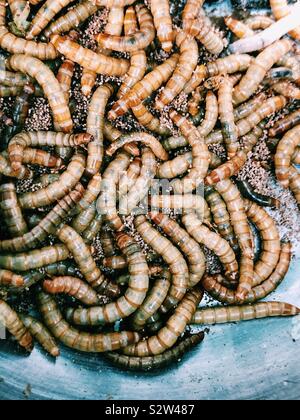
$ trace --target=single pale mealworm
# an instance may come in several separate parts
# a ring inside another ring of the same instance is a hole
[[[162,45],[163,50],[169,53],[172,49],[173,45],[174,34],[173,29],[172,18],[170,14],[170,4],[169,0],[151,0],[151,12],[153,16],[154,22],[155,27],[157,32],[157,36]]]
[[[58,71],[57,75],[57,79],[60,84],[61,88],[65,95],[66,101],[68,103],[69,103],[69,99],[72,80],[75,68],[75,64],[70,60],[66,59],[67,60],[64,60]]]
[[[289,5],[288,4],[287,0],[270,0],[270,5],[274,16],[276,20],[279,20],[289,15],[292,11]],[[296,28],[290,32],[290,35],[297,40],[300,40],[300,27]]]
[[[283,134],[292,128],[299,123],[300,123],[300,110],[296,110],[296,111],[290,114],[276,122],[273,127],[269,130],[269,134],[271,137],[275,137]]]
[[[30,23],[26,20],[29,16],[30,12],[30,7],[27,1],[25,0],[8,0],[8,4],[12,14],[14,23],[20,31],[24,33],[28,28],[29,24]]]
[[[237,184],[243,196],[249,200],[263,207],[272,207],[277,208],[280,206],[280,202],[276,199],[275,198],[260,194],[255,191],[247,181],[243,181],[237,180]]]
[[[20,275],[14,273],[10,271],[0,269],[0,287],[5,286],[3,287],[7,287],[22,288],[24,285],[24,278]]]
[[[284,188],[288,188],[289,184],[289,174],[291,163],[291,159],[294,152],[299,143],[300,128],[300,124],[299,124],[287,132],[283,138],[279,143],[277,149],[275,157],[275,166],[276,174],[277,178]]]
[[[0,185],[0,206],[1,214],[4,220],[6,228],[8,229],[9,234],[13,237],[20,237],[28,232],[28,228],[22,213],[18,200],[14,183],[8,183]]]
[[[231,16],[224,19],[225,21],[226,26],[239,38],[244,38],[249,37],[254,35],[254,30],[250,29],[248,25],[239,20],[235,19]]]

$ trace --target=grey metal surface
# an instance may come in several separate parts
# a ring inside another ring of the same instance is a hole
[[[263,399],[300,399],[300,316],[296,318],[259,320],[246,323],[211,327],[211,331],[202,345],[196,349],[179,365],[155,374],[134,374],[121,371],[111,366],[99,356],[86,355],[64,349],[60,358],[55,362],[49,358],[38,348],[27,358],[16,353],[14,347],[4,342],[0,342],[0,399],[24,399],[24,391],[29,383],[32,389],[30,399],[142,399]],[[293,265],[284,283],[270,299],[283,300],[300,306],[300,260],[298,259]]]

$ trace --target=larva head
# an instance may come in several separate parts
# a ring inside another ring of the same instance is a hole
[[[94,140],[93,136],[87,133],[83,133],[75,135],[74,140],[75,138],[75,144],[78,145],[83,145],[88,144]]]
[[[118,232],[116,235],[116,240],[119,247],[122,250],[129,246],[130,245],[134,242],[132,238],[128,235],[122,232]]]

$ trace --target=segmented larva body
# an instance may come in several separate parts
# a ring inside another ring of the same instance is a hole
[[[246,74],[242,79],[240,83],[235,87],[233,97],[234,104],[237,105],[247,100],[258,88],[260,84],[263,80],[266,74],[272,67],[272,66],[291,50],[292,44],[290,40],[286,39],[283,39],[276,42],[270,46],[260,53],[252,63],[249,68]]]
[[[15,185],[12,183],[8,183],[0,185],[0,206],[1,214],[4,220],[7,229],[11,237],[20,237],[28,232],[28,228],[22,213],[17,197]]]
[[[14,273],[10,271],[0,269],[0,287],[4,286],[7,287],[22,288],[24,285],[24,278],[20,275]]]
[[[112,7],[109,11],[107,25],[106,23],[105,30],[105,34],[112,35],[121,35],[122,33],[124,21],[124,8],[116,7]]]
[[[150,290],[146,298],[141,306],[134,314],[132,318],[131,323],[133,329],[137,331],[143,329],[147,322],[159,309],[165,300],[168,294],[171,284],[171,275],[168,270],[165,269],[158,280],[156,280],[153,286]]]
[[[220,119],[222,126],[223,137],[226,145],[227,153],[229,159],[233,158],[236,155],[239,148],[238,135],[237,128],[234,121],[234,112],[232,100],[233,96],[233,85],[229,77],[223,77],[220,85],[218,99]]]
[[[245,306],[227,307],[207,309],[196,312],[192,323],[197,324],[204,324],[211,325],[245,321],[249,321],[255,319],[260,319],[272,317],[285,317],[298,315],[300,313],[300,309],[290,304],[278,302],[266,302]]]
[[[210,207],[211,213],[212,211],[213,220],[217,227],[218,231],[222,238],[226,240],[234,251],[237,252],[239,248],[237,240],[231,225],[230,216],[227,209],[226,205],[224,201],[218,192],[211,187],[205,187],[205,198]]]
[[[121,319],[125,319],[132,314],[141,306],[145,299],[149,286],[149,271],[145,256],[136,241],[128,235],[120,232],[117,236],[118,245],[128,261],[128,269],[130,277],[128,288],[124,296],[120,297],[116,302],[100,307],[95,307],[88,309],[71,309],[67,310],[67,319],[78,325],[96,325],[111,324]]]
[[[193,22],[198,16],[199,15],[204,2],[204,0],[187,0],[182,14],[183,26],[184,30],[188,30],[192,24]]]
[[[59,34],[64,33],[68,33],[72,29],[77,27],[95,13],[97,12],[98,8],[92,1],[88,0],[83,0],[83,1],[70,10],[64,15],[59,18],[49,25],[44,31],[44,35],[48,38],[54,33]]]
[[[296,168],[294,168],[293,165],[290,169],[289,184],[289,186],[295,197],[297,201],[298,205],[300,205],[300,175]]]
[[[256,204],[249,201],[245,201],[247,214],[251,221],[255,224],[259,231],[262,239],[262,252],[260,256],[259,262],[255,265],[255,269],[253,281],[253,287],[259,285],[269,277],[276,268],[280,255],[281,247],[279,233],[275,223],[265,210]]]
[[[188,267],[182,255],[179,251],[168,239],[163,236],[155,229],[151,225],[144,216],[138,216],[135,220],[135,226],[138,232],[146,243],[157,253],[162,256],[165,262],[169,265],[169,269],[172,275],[172,285],[166,299],[161,307],[161,311],[165,313],[180,302],[184,296],[188,287],[189,278]]]
[[[163,353],[174,346],[180,336],[185,330],[186,326],[190,323],[195,311],[203,296],[203,292],[199,290],[195,289],[187,293],[187,294],[176,309],[174,314],[170,317],[165,326],[155,335],[144,341],[140,341],[138,344],[127,347],[123,350],[124,354],[131,356],[145,357],[158,355]]]
[[[202,122],[198,128],[198,131],[201,136],[205,137],[209,135],[211,133],[215,126],[218,119],[218,102],[216,97],[213,92],[209,91],[207,94],[206,99],[206,109],[205,116]]]
[[[276,20],[279,20],[289,15],[290,13],[290,8],[288,4],[287,0],[270,0],[270,5],[274,16]],[[291,36],[297,40],[300,40],[300,26],[295,29],[289,33]]]
[[[244,21],[247,26],[251,29],[253,30],[257,30],[262,29],[262,30],[266,29],[274,23],[274,21],[271,17],[263,15],[256,15],[250,17]]]
[[[184,32],[178,32],[176,39],[176,43],[180,50],[180,55],[179,59],[178,64],[172,76],[165,87],[162,92],[156,100],[155,105],[156,109],[161,110],[166,106],[171,103],[176,96],[180,94],[186,84],[190,79],[197,65],[198,61],[199,52],[197,42],[193,38],[189,37],[188,38]]]
[[[219,34],[215,31],[211,22],[204,12],[198,18],[194,20],[192,24],[189,28],[188,33],[192,36],[196,37],[204,46],[209,52],[213,54],[218,55],[222,52],[224,48],[224,44],[223,40]]]
[[[71,226],[75,229],[77,233],[83,233],[88,227],[96,215],[96,203],[94,202],[90,207],[84,210],[77,215],[73,220]]]
[[[36,79],[41,86],[49,102],[52,111],[55,127],[58,131],[67,132],[73,131],[72,130],[73,125],[69,108],[65,98],[65,96],[59,83],[52,72],[43,62],[36,58],[20,54],[16,54],[9,58],[8,63],[11,68],[17,71],[21,71]]]
[[[230,16],[224,19],[225,21],[226,26],[239,38],[244,38],[249,37],[254,35],[254,30],[250,29],[248,25]]]
[[[102,177],[99,173],[93,176],[93,177],[90,181],[83,195],[83,196],[79,202],[76,207],[76,212],[81,212],[89,208],[97,199],[100,193],[101,189],[102,181]]]
[[[24,164],[29,164],[43,166],[50,168],[60,168],[63,164],[63,163],[62,159],[51,154],[50,153],[40,149],[34,149],[28,148],[24,150],[23,161]]]
[[[33,19],[29,30],[26,35],[27,40],[31,40],[38,36],[42,31],[44,29],[45,29],[55,16],[57,14],[65,7],[69,5],[73,0],[47,0],[39,10]]]
[[[192,152],[188,152],[181,155],[158,166],[156,176],[161,179],[173,179],[181,175],[186,173],[192,166],[193,160]]]
[[[131,35],[120,36],[105,34],[107,33],[101,33],[95,36],[95,38],[100,46],[103,48],[121,52],[133,52],[137,51],[142,50],[148,47],[155,38],[155,30],[152,16],[148,9],[143,5],[137,5],[136,8],[137,16],[140,26],[140,30]]]
[[[21,347],[23,347],[26,351],[31,352],[33,346],[33,342],[31,334],[28,331],[21,320],[16,312],[4,301],[0,299],[0,321],[1,325],[5,327],[15,338]]]
[[[160,355],[155,356],[143,357],[131,357],[124,355],[119,354],[115,352],[109,353],[105,355],[108,360],[115,365],[121,368],[131,371],[136,371],[149,372],[155,370],[162,369],[170,365],[170,364],[178,362],[189,350],[197,345],[203,341],[204,337],[204,333],[202,332],[184,339],[181,343],[175,346],[170,350],[167,351]]]
[[[108,268],[117,271],[127,268],[128,264],[126,258],[122,256],[114,256],[110,257],[104,258],[102,263],[105,268]]]
[[[119,130],[114,127],[106,120],[105,120],[104,124],[104,128],[103,132],[105,139],[112,143],[113,142],[119,139],[122,135],[122,134]],[[124,146],[124,151],[126,151],[129,155],[136,156],[134,157],[140,156],[140,152],[138,147],[134,144],[129,144]]]
[[[5,50],[13,54],[24,54],[33,56],[38,58],[42,60],[51,60],[57,58],[57,52],[54,46],[50,44],[31,41],[28,41],[22,38],[20,38],[11,33],[6,26],[6,0],[0,0],[0,47]]]
[[[43,282],[43,288],[47,293],[52,294],[66,294],[73,297],[81,302],[86,305],[91,306],[99,304],[99,299],[96,291],[92,289],[89,285],[80,279],[73,277],[68,277],[56,277],[51,280],[47,280]]]
[[[101,231],[100,238],[101,244],[103,251],[105,257],[110,257],[115,256],[117,252],[113,234],[109,231],[104,226]]]
[[[160,120],[152,115],[152,114],[142,102],[141,102],[136,106],[132,106],[131,109],[134,115],[137,119],[139,123],[147,129],[156,133],[162,136],[170,135],[170,130],[162,125],[161,124]]]
[[[28,16],[29,18],[30,11],[30,7],[27,1],[25,0],[8,0],[8,4],[12,14],[14,23],[21,32],[25,32],[28,29],[29,23],[27,20]]]
[[[266,101],[267,97],[266,93],[262,92],[257,95],[252,99],[241,105],[234,109],[234,120],[237,121],[246,118],[254,112],[258,111],[257,110],[261,105],[263,103]]]
[[[99,7],[106,7],[110,9],[114,7],[119,8],[123,8],[127,6],[131,6],[132,4],[136,2],[136,0],[95,0],[95,4]]]
[[[157,36],[162,45],[163,50],[169,53],[172,49],[174,36],[173,30],[172,19],[170,12],[170,5],[169,0],[151,0],[151,12],[153,16],[154,22],[155,27],[157,32]]]
[[[129,63],[126,59],[118,59],[106,56],[102,54],[96,53],[88,49],[81,46],[67,37],[65,37],[55,34],[50,37],[51,42],[60,53],[70,60],[80,65],[84,68],[98,74],[102,74],[112,76],[123,76],[128,71]]]
[[[246,162],[248,156],[248,152],[240,149],[234,157],[217,168],[212,171],[205,179],[205,183],[208,185],[213,185],[217,183],[232,177],[238,173],[242,169]]]
[[[296,55],[292,52],[288,54],[287,54],[281,58],[281,59],[277,64],[281,66],[285,67],[291,70],[293,74],[292,78],[296,83],[299,86],[300,72],[299,60],[297,59],[297,55]]]
[[[95,85],[97,80],[97,73],[94,72],[86,69],[82,69],[81,84],[81,90],[83,94],[85,97],[89,97],[90,96]],[[91,0],[86,0],[89,1]]]
[[[130,157],[127,153],[121,152],[116,157],[109,165],[105,171],[103,175],[102,185],[101,189],[102,189],[101,193],[97,202],[97,208],[98,212],[104,216],[106,220],[113,229],[117,231],[123,230],[124,226],[122,221],[117,211],[117,185],[119,181],[120,177],[127,169],[130,163]]]
[[[189,144],[192,148],[192,155],[193,159],[192,163],[192,167],[189,173],[181,180],[176,180],[172,182],[172,185],[174,192],[179,194],[186,193],[190,193],[196,189],[203,180],[208,172],[210,157],[210,153],[203,137],[199,133],[196,127],[186,118],[177,113],[174,109],[170,113],[170,117],[179,128],[187,139]]]
[[[273,127],[269,130],[269,134],[271,137],[275,137],[283,134],[292,128],[296,125],[300,123],[300,110],[296,110],[296,111],[288,115],[282,119],[276,122]]]
[[[84,172],[85,164],[85,157],[81,154],[77,154],[73,156],[73,157],[65,172],[61,175],[57,182],[55,181],[47,187],[34,192],[25,193],[19,196],[19,200],[20,204],[23,209],[32,209],[50,205],[60,199],[73,190],[81,178]]]
[[[167,60],[161,65],[156,67],[153,71],[149,73],[128,92],[114,104],[111,110],[108,115],[109,119],[113,120],[120,116],[126,114],[129,110],[131,106],[135,106],[142,102],[147,98],[150,97],[153,92],[155,92],[170,78],[174,71],[178,62],[179,56],[178,54],[174,54]]]
[[[145,148],[142,153],[142,165],[140,174],[134,186],[129,193],[122,197],[120,197],[119,208],[119,213],[122,215],[130,215],[138,205],[140,203],[145,199],[151,186],[151,181],[155,178],[157,167],[156,159],[153,153],[149,148]]]
[[[197,116],[199,113],[200,104],[203,100],[203,88],[202,86],[198,86],[192,94],[192,95],[188,103],[188,108],[189,114],[193,117],[197,117]]]
[[[5,86],[0,85],[0,97],[6,98],[7,97],[15,97],[21,95],[23,91],[23,89],[21,86],[17,86],[13,87]]]
[[[300,88],[296,87],[295,85],[288,81],[280,81],[280,82],[273,84],[272,84],[271,88],[277,93],[283,95],[287,98],[295,100],[299,100],[300,98]]]
[[[187,146],[188,144],[188,143],[185,137],[181,136],[172,136],[162,141],[162,144],[166,151],[170,151],[182,148]]]
[[[88,144],[92,139],[91,135],[86,134],[82,134],[74,135],[52,132],[36,131],[38,132],[23,132],[15,136],[10,142],[8,148],[9,158],[14,169],[17,170],[21,169],[24,152],[25,149],[31,147],[57,146],[60,147],[76,147],[82,145]]]
[[[32,178],[33,174],[31,170],[25,167],[21,167],[21,171],[14,171],[7,159],[0,155],[0,174],[2,174],[10,178],[24,179],[25,178]]]
[[[142,163],[140,158],[135,158],[130,165],[126,173],[120,180],[118,189],[119,191],[119,195],[120,197],[130,192],[131,190],[134,186],[139,176],[141,171],[141,167]]]
[[[185,86],[183,91],[187,94],[190,94],[195,91],[196,88],[200,86],[202,82],[206,79],[207,75],[207,70],[206,65],[201,64],[197,66],[188,82]]]
[[[185,230],[180,227],[178,223],[171,219],[167,216],[160,213],[150,213],[150,216],[154,223],[157,225],[172,239],[173,243],[177,245],[186,257],[188,262],[189,274],[189,289],[195,286],[199,283],[203,276],[206,268],[206,262],[205,257],[199,245]]]
[[[121,148],[126,144],[129,144],[134,142],[138,143],[142,143],[146,147],[150,148],[157,158],[164,161],[168,160],[168,153],[164,149],[159,141],[153,136],[146,133],[138,132],[122,136],[121,138],[116,141],[112,143],[106,151],[107,156],[113,156],[114,153]]]
[[[87,244],[92,244],[95,239],[100,232],[103,221],[103,219],[102,215],[97,214],[90,224],[88,228],[82,233],[82,236],[84,240]]]
[[[59,357],[60,351],[54,338],[47,329],[41,322],[34,318],[28,315],[23,315],[23,314],[19,316],[28,331],[29,331],[33,338],[37,340],[40,344],[51,356],[55,357]]]
[[[104,116],[106,106],[109,99],[113,92],[113,89],[111,85],[103,85],[98,88],[95,92],[91,100],[89,107],[87,121],[87,132],[93,136],[93,142],[89,143],[88,148],[88,153],[86,173],[87,175],[92,176],[99,172],[102,163],[103,157],[103,138]]]
[[[222,276],[208,276],[204,277],[202,284],[206,291],[219,301],[231,305],[253,303],[265,298],[275,290],[283,280],[288,272],[292,256],[292,247],[291,243],[284,243],[283,242],[279,261],[272,275],[260,285],[252,288],[248,295],[241,301],[237,296],[236,292],[227,289],[226,287],[222,286],[223,281]]]
[[[247,181],[243,181],[237,180],[237,184],[243,196],[249,200],[263,207],[273,207],[278,208],[280,205],[280,201],[272,197],[271,197],[257,193]]]
[[[26,85],[30,82],[30,80],[28,76],[22,73],[17,73],[11,72],[1,68],[0,71],[0,83],[5,86],[11,87],[15,87],[19,86],[22,87]]]
[[[57,79],[60,84],[61,88],[65,95],[66,101],[68,103],[69,103],[69,99],[72,80],[75,68],[75,64],[70,60],[66,59],[62,64],[59,69],[57,75]]]
[[[289,184],[289,172],[291,164],[291,159],[294,152],[299,143],[300,128],[300,124],[288,131],[278,145],[275,157],[275,166],[276,174],[277,178],[284,188],[288,188]]]
[[[112,333],[102,334],[92,334],[79,331],[72,327],[64,320],[60,311],[54,299],[49,295],[45,293],[39,293],[38,298],[39,308],[43,316],[44,321],[47,326],[56,339],[60,340],[66,346],[79,351],[86,352],[100,353],[108,351],[114,351],[133,343],[137,342],[140,339],[139,334],[131,332]]]
[[[63,198],[45,218],[35,227],[29,232],[22,236],[0,241],[0,250],[7,252],[20,252],[35,248],[42,244],[48,235],[55,233],[56,228],[61,224],[68,215],[72,209],[80,199],[83,193],[83,187],[79,184],[75,190]]]

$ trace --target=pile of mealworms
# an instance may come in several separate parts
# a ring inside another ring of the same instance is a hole
[[[30,353],[35,339],[53,357],[59,357],[58,342],[75,350],[90,353],[105,353],[105,357],[117,366],[131,370],[149,370],[161,368],[180,359],[190,349],[203,341],[205,333],[190,334],[189,325],[208,325],[298,315],[300,310],[287,302],[262,301],[275,290],[286,277],[293,254],[291,241],[281,237],[279,229],[269,210],[282,206],[278,199],[260,194],[239,175],[262,138],[266,139],[272,158],[270,169],[282,188],[289,189],[300,206],[300,108],[300,26],[296,29],[287,0],[272,0],[270,15],[255,15],[242,20],[228,15],[217,28],[206,12],[203,0],[189,0],[185,2],[118,0],[45,0],[0,0],[0,95],[1,99],[0,210],[2,219],[0,249],[0,321],[21,347]],[[41,118],[54,125],[45,131],[25,130],[35,98],[42,99]],[[205,293],[220,302],[221,306],[199,307]],[[220,273],[212,274],[207,266],[211,254],[221,267]],[[85,98],[86,114],[76,101],[74,90]],[[152,189],[156,180],[167,181],[168,188]],[[98,19],[99,32],[91,34],[88,28]],[[75,113],[83,123],[81,130],[75,122]],[[282,22],[292,31],[285,34]]]

